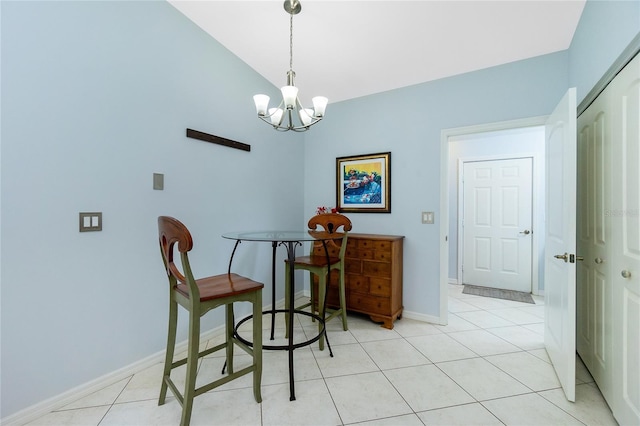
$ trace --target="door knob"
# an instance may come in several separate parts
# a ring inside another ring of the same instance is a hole
[[[631,277],[631,272],[627,270],[622,270],[621,273],[622,277],[627,279]]]
[[[594,261],[596,264],[600,264],[604,263],[604,260],[598,257],[597,258],[596,257]]]
[[[564,255],[554,255],[555,258],[565,260],[563,261],[568,262],[569,258],[568,254],[566,253],[562,254]]]
[[[532,232],[528,230],[525,230],[518,233],[528,235]]]

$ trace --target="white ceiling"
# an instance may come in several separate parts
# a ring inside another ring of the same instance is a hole
[[[307,105],[315,95],[327,96],[330,103],[355,98],[567,49],[570,44],[586,0],[436,1],[302,0],[302,11],[293,17],[293,67],[301,101]],[[237,1],[167,0],[176,8],[277,87],[285,86],[289,60],[289,14],[283,9],[283,0]]]

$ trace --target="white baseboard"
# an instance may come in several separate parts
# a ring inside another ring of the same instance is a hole
[[[449,284],[454,284],[456,285],[461,284],[459,283],[457,278],[449,278],[448,281]]]
[[[402,315],[403,318],[407,318],[429,323],[437,324],[441,324],[440,318],[436,316],[429,315],[403,310]]]
[[[23,425],[82,398],[144,370],[158,363],[164,362],[165,351],[164,349],[145,358],[112,372],[26,408],[4,418],[0,419],[0,424],[4,426],[14,426]],[[206,341],[224,334],[224,325],[219,326],[201,334],[200,341]],[[187,339],[176,344],[175,353],[186,351],[187,347]],[[276,301],[276,308],[284,308],[284,299]],[[296,292],[295,298],[304,297],[304,291]],[[272,308],[270,303],[268,307],[263,306],[263,310]]]
[[[22,410],[4,418],[0,422],[3,426],[23,425],[82,398],[144,370],[158,363],[164,362],[165,350],[162,350],[143,359],[81,385]],[[201,341],[206,341],[216,337],[224,333],[224,327],[222,325],[206,332],[201,335]],[[175,345],[175,353],[186,351],[187,347],[187,339]],[[160,384],[160,377],[157,382]],[[158,386],[158,393],[160,389]]]

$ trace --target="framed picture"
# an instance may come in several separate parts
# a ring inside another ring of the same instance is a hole
[[[391,213],[391,175],[390,152],[383,153],[336,158],[337,179],[336,206],[339,212],[347,212]]]

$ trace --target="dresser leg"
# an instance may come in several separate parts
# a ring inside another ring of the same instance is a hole
[[[380,316],[370,315],[370,319],[375,322],[378,323],[382,323],[381,326],[382,327],[389,329],[393,329],[393,321],[391,317],[386,317]]]

